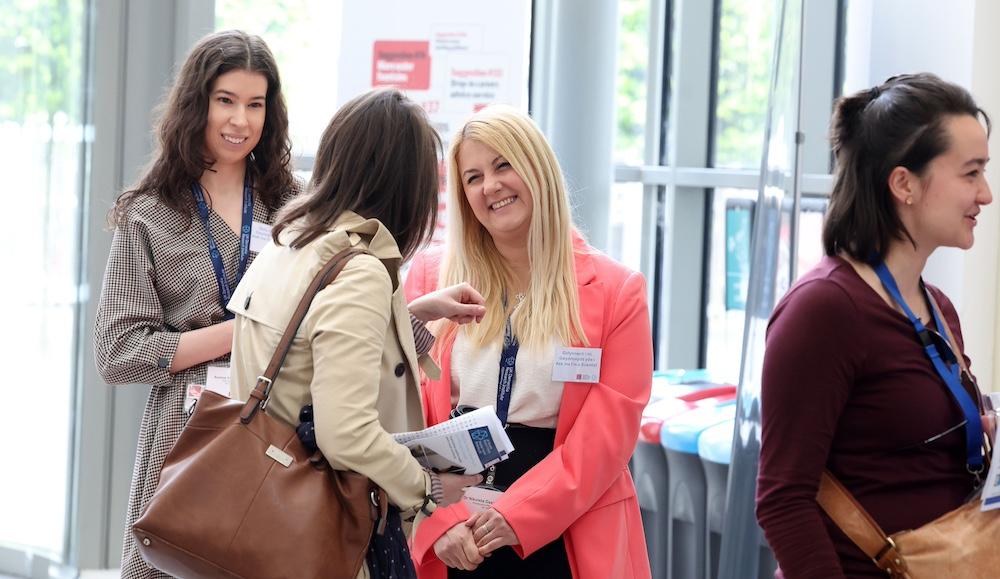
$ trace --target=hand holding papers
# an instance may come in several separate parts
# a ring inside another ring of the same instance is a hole
[[[491,405],[462,415],[421,431],[393,434],[395,441],[408,447],[423,467],[443,472],[457,472],[467,474],[476,474],[505,459],[514,448]]]

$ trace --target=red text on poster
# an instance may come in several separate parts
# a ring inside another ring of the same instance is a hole
[[[383,41],[374,41],[374,47],[372,75],[372,86],[394,86],[402,89],[421,90],[429,90],[430,82],[430,69],[431,61],[429,49],[429,41]]]

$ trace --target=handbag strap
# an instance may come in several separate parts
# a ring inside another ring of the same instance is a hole
[[[953,334],[949,324],[945,318],[942,310],[931,292],[927,289],[926,295],[931,306],[936,311],[938,320],[940,320],[941,330],[944,332],[954,353],[962,372],[968,376],[971,383],[972,377],[967,366],[963,355]],[[978,385],[976,385],[978,394]],[[981,402],[977,405],[981,406]]]
[[[830,472],[824,471],[820,479],[817,501],[820,506],[846,536],[874,561],[878,568],[886,572],[892,577],[904,577],[906,570],[906,563],[892,538],[888,536],[851,494]]]
[[[258,411],[265,408],[273,386],[274,381],[290,349],[293,340],[316,294],[323,288],[334,281],[349,261],[357,255],[368,254],[365,250],[350,247],[333,256],[316,275],[305,291],[284,332],[268,365],[262,375],[258,376],[256,383],[241,411],[241,423],[246,424],[251,422]]]

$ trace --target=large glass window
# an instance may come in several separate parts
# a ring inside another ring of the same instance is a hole
[[[774,2],[748,2],[744,0],[721,0],[717,37],[718,50],[713,141],[713,166],[720,167],[757,169],[760,165],[773,51]]]
[[[77,331],[82,184],[83,179],[85,52],[88,1],[78,0],[44,0],[0,2],[0,156],[4,161],[8,209],[5,225],[8,248],[2,252],[3,271],[8,275],[3,291],[4,326],[0,346],[4,354],[4,418],[0,422],[0,438],[11,452],[4,453],[5,473],[0,479],[0,546],[35,553],[54,561],[63,561],[67,534],[67,501],[70,485],[71,447]]]
[[[612,190],[610,253],[628,263],[637,256],[650,284],[658,368],[707,366],[717,378],[737,382],[742,345],[750,231],[759,183],[773,61],[777,1],[717,0],[702,3],[665,0],[619,0],[620,24],[617,90],[616,187]],[[819,259],[823,201],[830,188],[828,148],[825,137],[838,71],[845,2],[816,3],[805,19],[805,81],[800,128],[807,136],[803,167],[811,178],[803,180],[802,193],[820,201],[803,201],[797,244],[798,275],[806,271]],[[788,264],[791,230],[786,223],[782,230],[782,293],[788,286],[792,269]],[[654,51],[637,61],[637,43],[647,50],[658,41],[663,54]],[[650,143],[663,149],[651,156]],[[674,191],[674,195],[657,196],[657,191]],[[649,119],[655,112],[664,118]]]
[[[750,271],[751,241],[758,191],[749,189],[718,188],[714,191],[710,237],[708,288],[706,312],[707,328],[706,367],[711,369],[714,378],[736,384],[739,378],[741,359],[737,354],[742,350],[747,293]],[[808,196],[802,200],[797,234],[796,275],[801,276],[819,262],[823,255],[821,240],[822,223],[827,199],[823,196]],[[789,211],[784,211],[779,236],[776,295],[781,296],[788,290],[792,273],[790,254],[792,231]]]
[[[616,132],[614,152],[615,160],[622,163],[638,165],[643,163],[646,121],[649,45],[649,20],[650,6],[648,0],[620,0],[619,5],[620,20],[616,105]]]
[[[642,241],[643,187],[640,183],[619,183],[614,185],[611,192],[610,213],[609,219],[610,224],[607,254],[635,270],[641,270]]]

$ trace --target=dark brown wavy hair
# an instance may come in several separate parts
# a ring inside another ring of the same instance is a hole
[[[392,233],[404,260],[408,259],[423,245],[433,232],[437,215],[438,163],[441,146],[440,138],[431,126],[424,110],[396,89],[375,89],[352,99],[338,110],[323,133],[306,193],[289,203],[276,218],[272,232],[273,240],[278,243],[279,234],[295,221],[296,236],[288,245],[300,249],[331,228],[345,211],[352,211],[364,217],[377,219]]]
[[[904,167],[921,177],[931,161],[948,150],[951,145],[945,124],[949,117],[966,115],[983,120],[989,133],[991,126],[989,118],[965,89],[929,73],[894,76],[880,85],[836,100],[831,125],[831,140],[836,160],[835,179],[822,234],[825,253],[831,256],[843,251],[862,263],[882,259],[893,239],[914,241],[897,214],[889,187],[889,176],[896,167]]]
[[[159,107],[159,119],[156,127],[157,147],[152,159],[137,183],[119,195],[112,213],[112,221],[119,226],[123,224],[127,211],[134,200],[143,195],[155,196],[161,203],[191,218],[195,209],[190,188],[215,161],[206,154],[205,137],[210,93],[217,78],[230,71],[239,70],[262,74],[267,80],[265,119],[260,140],[248,157],[248,167],[255,191],[262,202],[272,210],[278,209],[286,198],[296,193],[299,187],[292,173],[290,141],[288,135],[288,115],[276,62],[269,48],[260,37],[237,30],[230,30],[211,34],[201,39],[190,51],[165,101]]]

